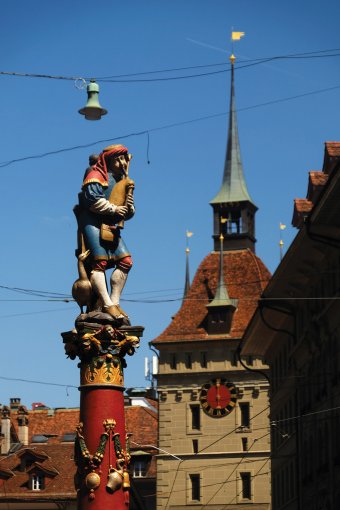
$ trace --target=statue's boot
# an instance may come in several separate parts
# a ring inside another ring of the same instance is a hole
[[[126,316],[121,313],[120,309],[113,303],[108,293],[106,282],[105,273],[101,271],[97,271],[93,270],[91,274],[90,281],[95,294],[99,297],[102,302],[103,306],[103,311],[109,314],[116,319],[120,319]]]
[[[110,298],[114,306],[118,308],[119,312],[125,317],[128,318],[127,313],[121,308],[119,303],[121,294],[127,280],[128,273],[117,267],[113,272],[110,279],[111,289],[111,293]]]

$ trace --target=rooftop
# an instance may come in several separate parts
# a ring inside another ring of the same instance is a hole
[[[236,339],[241,338],[256,308],[257,302],[270,277],[270,273],[261,260],[250,250],[236,250],[223,253],[224,277],[230,299],[238,299],[238,307],[234,314],[232,327],[229,335],[208,335],[205,326],[205,320],[208,312],[206,307],[214,298],[218,284],[219,272],[219,252],[213,252],[206,256],[198,268],[190,289],[181,307],[168,327],[151,343],[156,344],[168,342],[210,340],[225,338]]]

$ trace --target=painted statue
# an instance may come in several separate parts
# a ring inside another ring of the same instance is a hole
[[[121,236],[121,231],[124,227],[124,222],[131,219],[134,215],[135,211],[133,194],[134,182],[129,178],[128,173],[131,156],[124,145],[112,145],[107,147],[97,156],[90,156],[90,164],[85,173],[79,198],[79,204],[75,209],[78,225],[78,265],[79,279],[74,283],[72,291],[73,296],[81,308],[86,305],[88,311],[99,310],[110,315],[115,319],[127,319],[127,315],[120,305],[120,297],[132,265],[132,259],[127,247]],[[109,269],[113,269],[110,279],[110,290],[108,290],[105,273]]]

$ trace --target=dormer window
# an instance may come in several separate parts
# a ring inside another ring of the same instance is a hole
[[[62,442],[74,442],[76,437],[76,433],[72,432],[73,433],[65,433],[62,438]]]
[[[133,477],[145,477],[147,472],[147,462],[144,460],[135,460],[132,464],[132,473]]]
[[[44,476],[41,474],[40,474],[34,473],[36,474],[32,474],[30,481],[30,486],[31,490],[35,491],[39,491],[43,489],[44,489]]]
[[[33,443],[37,443],[46,444],[48,441],[48,437],[44,435],[40,434],[35,434],[37,435],[33,435],[32,438],[31,442]]]
[[[146,477],[149,467],[151,459],[151,454],[141,450],[131,451],[131,457],[130,472],[134,478],[139,478]]]
[[[45,452],[40,451],[40,452],[35,451],[35,449],[25,448],[18,451],[17,455],[20,461],[20,466],[19,468],[21,472],[28,471],[33,471],[33,465],[41,463],[50,458],[48,456]]]

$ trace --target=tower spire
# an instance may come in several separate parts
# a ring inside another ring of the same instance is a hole
[[[193,234],[194,233],[187,230],[186,233],[186,251],[185,249],[186,257],[186,262],[185,279],[184,292],[183,297],[183,301],[184,301],[190,289],[190,284],[189,263],[189,255],[190,251],[189,246],[189,239]]]
[[[234,64],[236,59],[233,53],[230,57],[231,65],[231,88],[229,114],[228,137],[226,154],[224,166],[224,173],[221,187],[218,193],[210,203],[212,204],[217,203],[235,201],[247,201],[251,202],[244,176],[239,140],[237,120],[235,96],[234,73]]]
[[[224,233],[224,250],[228,250],[250,248],[254,251],[254,245],[255,241],[254,232],[254,217],[257,207],[252,201],[248,191],[244,175],[240,148],[237,121],[235,94],[235,86],[234,79],[235,71],[234,66],[236,58],[233,53],[230,57],[231,65],[231,84],[229,117],[227,146],[222,183],[219,191],[210,203],[214,210],[214,248],[217,252],[219,243],[219,226],[222,215],[228,219]]]

